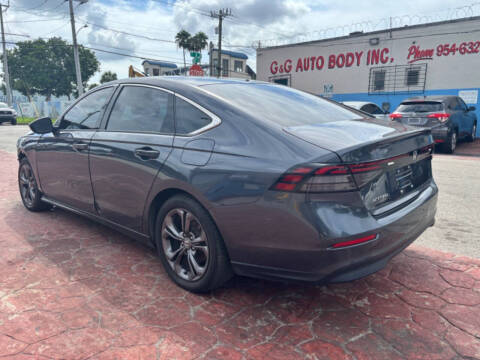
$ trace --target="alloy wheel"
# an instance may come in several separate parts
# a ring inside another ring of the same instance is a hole
[[[455,150],[457,141],[457,136],[455,132],[453,132],[451,136],[451,151],[453,152]]]
[[[34,174],[29,164],[23,164],[20,170],[19,178],[20,186],[20,190],[22,198],[28,207],[32,207],[34,203],[36,194],[36,184]]]
[[[471,137],[471,141],[474,141],[476,137],[476,124],[474,124],[472,130]]]
[[[185,209],[179,208],[175,208],[167,213],[163,221],[161,232],[163,252],[169,265],[176,274],[184,280],[193,281],[199,280],[206,272],[209,262],[209,251],[206,233],[198,219],[194,214]]]

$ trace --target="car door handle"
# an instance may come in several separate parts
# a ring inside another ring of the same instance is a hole
[[[147,160],[159,158],[160,152],[151,148],[147,147],[143,148],[141,148],[135,149],[135,155],[142,159],[143,160]]]
[[[78,143],[74,143],[73,142],[72,147],[77,151],[87,150],[88,148],[88,144],[79,142]]]

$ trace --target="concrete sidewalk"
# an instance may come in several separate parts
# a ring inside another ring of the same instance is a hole
[[[20,201],[16,180],[17,164],[14,155],[0,152],[0,326],[0,355],[9,359],[191,359],[195,358],[216,359],[445,359],[480,358],[480,260],[413,246],[398,256],[382,271],[359,281],[322,287],[268,282],[244,278],[236,278],[224,288],[203,296],[193,295],[178,288],[168,279],[153,251],[145,248],[109,229],[61,210],[34,214],[27,212]]]

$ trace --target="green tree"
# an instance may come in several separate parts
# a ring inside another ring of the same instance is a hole
[[[175,41],[177,43],[177,47],[182,49],[183,50],[184,68],[186,68],[186,66],[185,51],[190,49],[191,34],[185,30],[182,29],[181,31],[176,34]]]
[[[44,95],[48,102],[52,95],[59,96],[65,95],[69,97],[76,92],[76,79],[73,52],[73,49],[65,40],[55,37],[47,40],[39,39],[31,41],[19,42],[14,49],[8,50],[9,66],[12,87],[31,99],[31,96],[35,94]],[[80,46],[79,51],[80,62],[82,73],[82,78],[85,88],[88,81],[99,68],[99,62],[93,52]]]
[[[90,90],[98,86],[98,84],[97,83],[93,83],[89,85],[88,86],[88,90]]]
[[[113,72],[109,71],[105,71],[101,76],[100,82],[101,84],[112,81],[117,80],[117,74]]]
[[[189,50],[198,52],[206,48],[208,44],[208,36],[203,32],[199,32],[193,36],[190,41],[190,46]]]

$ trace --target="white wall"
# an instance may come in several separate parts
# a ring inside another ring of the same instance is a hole
[[[257,80],[270,81],[273,76],[291,76],[291,86],[300,89],[322,95],[325,89],[331,86],[335,94],[347,93],[368,92],[369,70],[372,66],[406,65],[414,58],[413,54],[408,57],[411,46],[419,46],[420,50],[433,49],[431,58],[413,62],[413,64],[427,63],[426,89],[476,88],[480,87],[480,18],[473,18],[473,20],[454,21],[438,25],[422,26],[396,30],[379,33],[326,41],[320,41],[282,47],[259,49],[257,53]],[[368,51],[383,51],[383,61],[373,65],[367,63]],[[444,44],[456,45],[457,51],[446,56],[437,54],[437,47]],[[353,65],[340,67],[342,63],[342,56],[347,56],[347,52],[353,54]],[[472,42],[471,53],[461,55],[458,49],[462,43],[466,43],[468,48]],[[375,46],[369,45],[369,39],[376,37],[380,38],[379,44]],[[308,61],[310,69],[306,70],[298,66],[299,60],[303,66]],[[331,58],[337,60],[340,54],[339,64],[330,63]],[[314,70],[311,66],[313,60]]]

